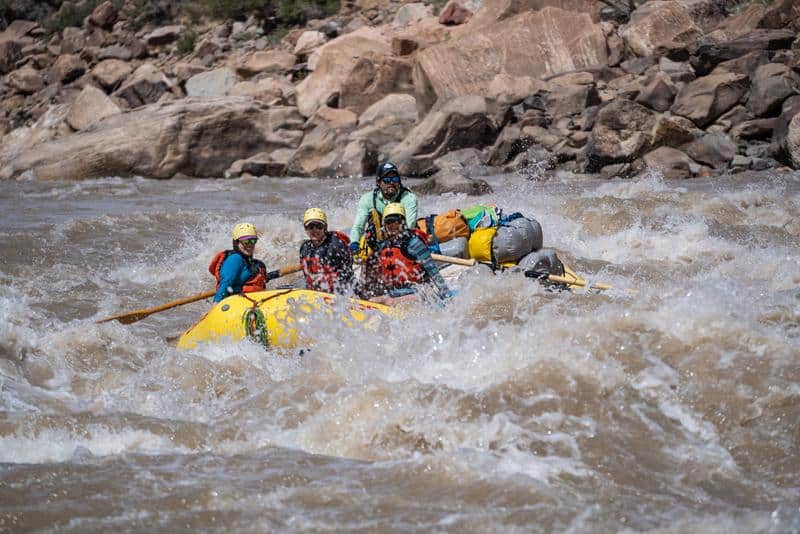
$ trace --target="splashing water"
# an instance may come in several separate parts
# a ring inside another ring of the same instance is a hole
[[[488,178],[496,193],[478,199],[454,194],[420,198],[421,214],[488,202],[538,219],[546,243],[586,278],[620,287],[602,294],[553,293],[516,273],[466,272],[457,278],[458,297],[445,308],[420,309],[403,320],[384,321],[377,330],[341,327],[341,321],[320,314],[313,323],[316,345],[301,356],[269,351],[245,340],[177,352],[173,340],[209,307],[202,301],[154,315],[132,325],[93,322],[118,311],[148,307],[212,288],[207,266],[214,253],[229,246],[231,226],[248,219],[264,232],[255,252],[272,269],[294,264],[303,234],[301,213],[312,204],[327,210],[331,228],[350,227],[358,195],[371,187],[371,181],[292,179],[183,180],[108,179],[74,183],[0,182],[0,278],[0,406],[0,529],[106,530],[122,525],[135,530],[373,530],[621,532],[788,532],[800,530],[800,470],[797,423],[800,412],[800,260],[800,175],[794,173],[669,182],[654,174],[638,180],[601,181],[555,176],[543,182],[513,175]]]

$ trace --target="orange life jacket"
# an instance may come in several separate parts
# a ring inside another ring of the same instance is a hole
[[[343,283],[349,282],[349,280],[342,280],[343,275],[349,274],[349,278],[352,278],[352,258],[349,248],[349,236],[339,231],[329,231],[332,240],[337,239],[343,244],[344,248],[340,254],[334,254],[330,247],[330,242],[323,250],[313,249],[310,240],[305,241],[301,247],[300,254],[300,260],[307,286],[310,289],[327,292],[333,292]]]
[[[218,253],[213,258],[209,266],[209,272],[215,277],[217,284],[216,288],[218,291],[220,282],[220,269],[225,259],[232,254],[240,254],[244,259],[246,264],[252,273],[254,266],[257,272],[243,284],[242,293],[258,291],[266,289],[267,277],[266,265],[259,260],[247,256],[236,250],[226,250]]]
[[[409,285],[424,282],[427,278],[427,274],[422,266],[417,260],[410,257],[408,251],[408,245],[412,238],[416,236],[425,242],[425,234],[418,229],[405,231],[399,238],[391,243],[385,241],[379,249],[379,261],[381,281],[386,289],[405,287]]]

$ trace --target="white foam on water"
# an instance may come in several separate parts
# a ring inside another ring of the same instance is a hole
[[[41,463],[69,461],[77,453],[88,451],[91,455],[100,457],[131,453],[156,454],[173,453],[186,454],[192,452],[184,447],[177,446],[167,437],[140,430],[130,430],[116,431],[104,426],[92,424],[81,428],[80,435],[65,430],[51,429],[42,429],[34,435],[16,435],[0,436],[0,463]]]
[[[0,354],[5,358],[10,357],[20,362],[30,352],[37,348],[39,336],[36,326],[44,320],[43,316],[33,313],[26,297],[17,293],[7,286],[0,289]]]
[[[662,173],[648,171],[641,177],[630,179],[613,179],[607,182],[603,182],[591,192],[586,192],[582,196],[586,198],[593,198],[606,196],[624,199],[633,199],[650,196],[659,193],[665,193],[672,197],[676,197],[681,194],[686,193],[686,189],[682,187],[677,187],[673,184],[668,184],[664,181]]]
[[[327,209],[331,228],[349,226],[359,188],[310,180],[287,201],[198,214],[135,213],[77,218],[45,230],[57,247],[85,247],[94,255],[91,233],[128,225],[95,273],[83,273],[81,265],[66,257],[53,261],[42,283],[58,285],[46,302],[34,281],[6,276],[17,289],[0,290],[0,348],[14,360],[5,379],[16,387],[3,387],[3,409],[57,414],[89,413],[112,416],[123,426],[118,432],[98,424],[81,424],[73,432],[52,427],[36,434],[20,431],[0,439],[0,460],[18,462],[71,462],[85,450],[100,457],[127,454],[213,454],[221,466],[272,447],[286,447],[297,453],[370,460],[365,470],[377,478],[388,464],[401,472],[425,462],[445,464],[458,487],[478,481],[490,487],[507,488],[509,480],[520,483],[522,498],[531,487],[592,512],[570,523],[573,531],[584,532],[615,511],[611,503],[594,508],[598,483],[613,498],[641,497],[640,526],[676,522],[689,530],[721,522],[742,531],[731,518],[749,497],[726,493],[717,476],[754,489],[769,477],[736,462],[755,435],[739,420],[790,411],[797,388],[788,382],[799,341],[790,328],[800,306],[793,294],[800,276],[791,226],[798,200],[766,186],[739,191],[727,185],[721,192],[650,176],[638,181],[498,183],[499,194],[477,198],[453,195],[423,199],[423,213],[488,202],[538,218],[545,228],[545,246],[557,246],[566,258],[609,263],[642,273],[634,285],[643,290],[639,295],[552,293],[517,275],[459,278],[459,295],[443,309],[416,308],[407,318],[381,322],[376,329],[343,326],[339,318],[312,317],[316,347],[301,357],[265,350],[251,342],[213,344],[179,354],[164,337],[183,330],[208,307],[203,302],[130,325],[90,323],[98,316],[156,304],[214,287],[206,265],[216,252],[229,247],[232,224],[250,219],[264,232],[255,253],[272,269],[295,263],[304,234],[300,218],[307,202]],[[635,477],[664,481],[675,475],[672,487],[656,489],[646,484],[616,488],[611,465],[598,466],[589,442],[614,432],[625,442],[654,453],[666,467],[639,467]],[[170,186],[189,193],[220,192],[219,202],[252,186],[265,196],[276,195],[259,181],[187,181]],[[571,212],[594,202],[624,214],[607,235],[585,227]],[[715,493],[697,493],[723,511],[720,517],[687,512],[685,501],[693,483],[706,475]],[[136,428],[142,415],[177,433],[190,428],[186,444]],[[728,386],[725,392],[732,407],[723,422],[714,418],[715,385]],[[625,287],[631,280],[599,270],[580,274]],[[764,496],[772,503],[791,494],[765,482]],[[784,441],[792,434],[762,418],[757,422]],[[134,181],[135,189],[158,190],[152,181]],[[766,238],[736,229],[755,224]],[[744,373],[754,363],[767,371],[762,376]],[[33,375],[42,376],[26,393],[21,386]],[[792,522],[784,516],[770,527],[778,531]],[[97,298],[99,311],[76,303]],[[776,304],[786,313],[764,320]],[[55,319],[52,306],[64,308],[65,319]],[[91,190],[66,192],[66,202]],[[681,478],[684,466],[691,466],[694,474]],[[763,525],[764,515],[758,515],[749,525]],[[179,482],[190,484],[194,475],[188,472]],[[275,181],[269,187],[299,187]],[[109,184],[125,196],[125,185]],[[256,497],[245,508],[263,505]]]

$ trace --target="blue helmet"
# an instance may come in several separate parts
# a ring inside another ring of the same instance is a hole
[[[397,168],[393,163],[389,162],[384,163],[379,165],[376,172],[377,176],[377,179],[381,179],[391,174],[395,174],[400,176],[399,170]]]

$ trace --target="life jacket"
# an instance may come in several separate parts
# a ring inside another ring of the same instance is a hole
[[[329,231],[325,241],[315,249],[311,244],[311,240],[306,240],[302,245],[300,251],[300,259],[307,287],[318,291],[333,292],[344,282],[350,282],[341,278],[345,271],[352,277],[352,257],[349,250],[349,236],[339,231]],[[340,253],[331,247],[332,239],[338,239],[344,246],[344,250]]]
[[[364,232],[366,247],[372,250],[376,250],[379,243],[383,240],[382,219],[382,214],[377,205],[377,200],[378,196],[381,192],[380,188],[376,187],[373,191],[373,208],[370,212],[366,223]],[[396,199],[391,202],[401,203],[402,198],[407,194],[412,192],[401,184]],[[416,225],[416,220],[411,222]]]
[[[408,251],[408,245],[413,238],[417,237],[425,242],[425,234],[418,229],[404,231],[399,237],[391,241],[384,241],[381,245],[378,253],[381,281],[386,289],[393,289],[423,282],[428,279],[427,273],[417,259],[411,258]]]
[[[215,277],[217,284],[216,288],[218,291],[221,278],[220,271],[222,265],[226,258],[232,254],[238,254],[243,257],[246,265],[252,274],[255,269],[256,273],[249,278],[242,286],[242,293],[265,290],[267,281],[267,274],[266,265],[259,260],[247,256],[236,250],[226,250],[218,253],[213,257],[209,266],[209,272]]]

